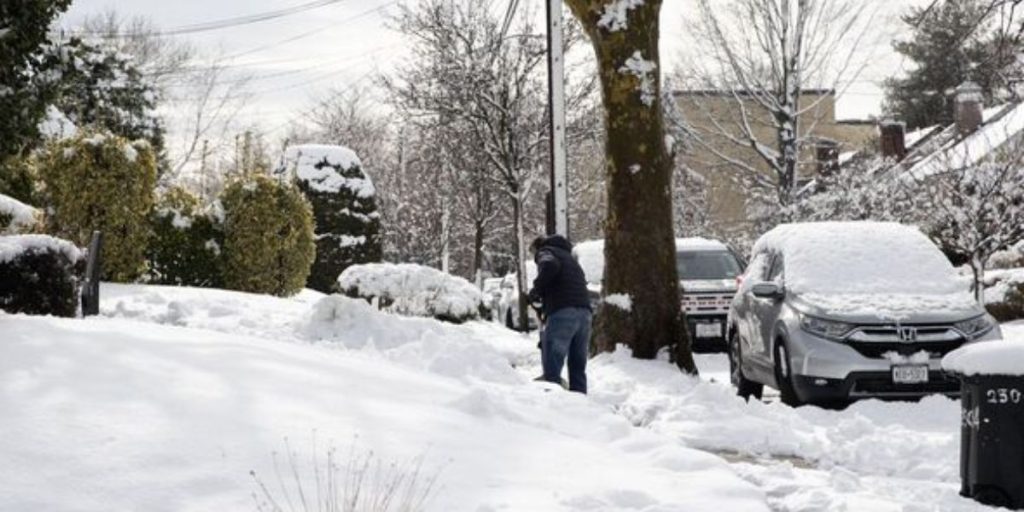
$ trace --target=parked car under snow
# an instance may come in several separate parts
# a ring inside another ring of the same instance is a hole
[[[1001,338],[1000,328],[993,318],[977,303],[942,252],[915,227],[891,223],[863,222],[829,222],[781,225],[759,238],[730,311],[728,329],[731,379],[741,396],[759,396],[764,384],[778,389],[786,403],[845,401],[865,397],[914,398],[929,393],[957,393],[958,383],[945,377],[940,366],[941,357],[967,343]]]

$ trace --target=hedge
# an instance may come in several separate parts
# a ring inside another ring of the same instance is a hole
[[[156,159],[148,144],[143,141],[132,142],[108,133],[83,130],[74,138],[50,142],[39,159],[38,172],[42,185],[41,200],[48,213],[48,231],[81,246],[87,245],[94,230],[104,231],[103,277],[108,281],[133,282],[143,275],[146,265],[146,249],[151,236],[150,215],[153,208],[156,177]]]
[[[292,295],[303,289],[315,257],[313,217],[310,205],[296,188],[265,176],[256,175],[233,183],[226,188],[221,197],[225,217],[223,254],[225,287],[235,290],[284,296]]]
[[[224,243],[223,226],[219,215],[210,208],[203,209],[198,198],[181,188],[172,188],[164,193],[158,201],[152,216],[153,237],[147,251],[148,269],[147,273],[148,281],[155,284],[223,288],[222,248]]]

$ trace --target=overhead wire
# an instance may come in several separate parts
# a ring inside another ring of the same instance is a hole
[[[314,0],[314,1],[291,7],[277,10],[202,23],[187,25],[151,33],[122,33],[82,32],[82,34],[110,39],[138,37],[142,36],[157,37],[166,37],[198,33],[237,27],[281,18],[339,3],[347,0]]]

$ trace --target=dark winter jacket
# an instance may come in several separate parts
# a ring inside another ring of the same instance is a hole
[[[571,253],[573,245],[561,235],[554,235],[547,238],[536,252],[535,259],[538,269],[538,273],[530,293],[531,298],[539,298],[543,304],[543,311],[546,316],[566,307],[591,308],[584,271]]]

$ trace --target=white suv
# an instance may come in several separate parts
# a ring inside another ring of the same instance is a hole
[[[727,350],[726,335],[727,317],[730,305],[737,289],[737,281],[743,267],[741,260],[722,242],[701,238],[681,238],[676,240],[676,253],[677,269],[682,293],[681,308],[685,312],[691,341],[694,349],[700,351],[723,351]],[[585,272],[593,301],[600,300],[604,268],[603,239],[578,243],[573,251]]]

